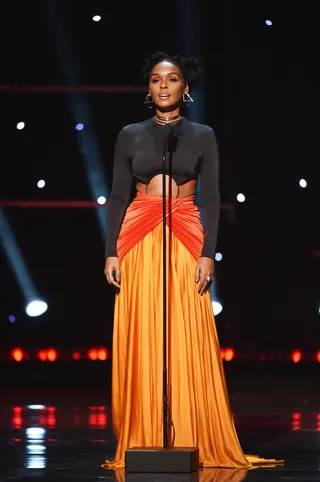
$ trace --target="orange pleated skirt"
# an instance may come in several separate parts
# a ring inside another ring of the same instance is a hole
[[[168,400],[170,419],[169,447],[199,447],[200,467],[249,468],[259,465],[274,465],[284,460],[264,459],[254,455],[244,455],[239,443],[231,411],[215,322],[210,291],[202,296],[198,295],[195,273],[197,262],[201,255],[204,235],[198,208],[194,202],[194,195],[186,198],[167,200],[166,236],[167,248],[167,342]],[[120,264],[121,288],[116,295],[114,315],[112,362],[112,420],[117,446],[114,460],[106,460],[102,467],[106,469],[116,469],[125,467],[125,450],[132,447],[161,447],[163,442],[163,297],[162,256],[163,252],[162,197],[138,193],[126,212],[118,239],[117,247]]]

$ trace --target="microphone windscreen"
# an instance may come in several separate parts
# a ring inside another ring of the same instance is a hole
[[[173,131],[173,126],[169,124],[165,124],[163,132],[164,132],[164,135],[168,135],[169,138],[172,135]]]

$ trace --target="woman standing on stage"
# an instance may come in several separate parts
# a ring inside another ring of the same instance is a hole
[[[271,463],[276,461],[244,455],[239,443],[232,417],[211,300],[210,287],[214,277],[214,261],[220,209],[218,152],[214,131],[208,126],[191,122],[181,115],[181,105],[192,101],[189,92],[190,86],[203,72],[197,59],[174,56],[159,52],[152,55],[145,63],[144,73],[150,86],[145,103],[154,108],[155,115],[145,121],[124,127],[118,137],[115,150],[112,191],[109,202],[106,251],[105,274],[108,282],[118,288],[115,300],[112,366],[112,419],[114,432],[118,443],[114,461],[106,460],[104,468],[124,467],[125,450],[130,447],[162,446],[163,421],[162,390],[163,321],[162,302],[162,156],[164,133],[167,124],[172,125],[174,142],[169,157],[166,179],[167,208],[172,214],[167,219],[167,334],[168,402],[171,421],[169,446],[198,446],[201,467],[250,467],[254,464]],[[204,230],[195,200],[196,186],[200,175],[200,205],[203,211]],[[130,199],[132,185],[136,191],[134,199]]]

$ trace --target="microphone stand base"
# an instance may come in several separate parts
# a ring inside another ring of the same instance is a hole
[[[199,467],[199,447],[174,447],[170,448],[156,447],[133,447],[125,451],[125,468],[126,472],[155,473],[188,473],[198,471]]]

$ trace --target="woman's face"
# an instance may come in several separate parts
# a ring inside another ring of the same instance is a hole
[[[166,112],[175,109],[181,102],[183,94],[188,92],[188,87],[179,68],[174,64],[173,64],[168,61],[162,61],[154,66],[150,74],[149,91],[152,97],[154,103],[159,111]]]

